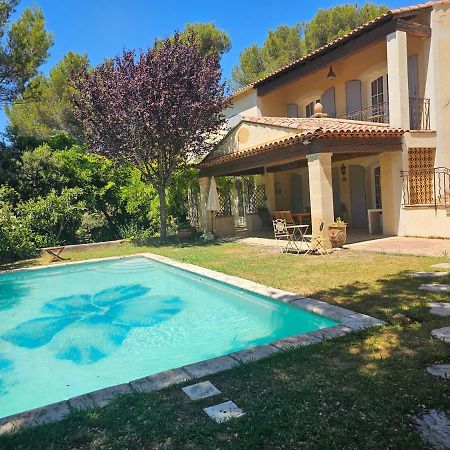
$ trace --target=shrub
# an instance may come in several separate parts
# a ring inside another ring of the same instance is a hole
[[[29,258],[35,255],[37,251],[33,234],[31,230],[24,221],[20,220],[14,213],[12,207],[7,203],[0,203],[0,262],[7,262],[19,259]]]

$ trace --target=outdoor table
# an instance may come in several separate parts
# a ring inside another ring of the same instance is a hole
[[[296,232],[299,233],[302,242],[303,240],[304,242],[303,236],[306,232],[309,226],[310,225],[305,225],[300,224],[296,225],[287,225],[286,228],[293,231],[293,236],[295,236]]]
[[[51,247],[41,249],[43,250],[48,254],[52,256],[52,262],[54,262],[59,260],[63,260],[65,259],[60,256],[63,251],[65,248],[65,246],[59,246],[57,247]]]
[[[295,212],[291,213],[291,215],[294,220],[295,221],[299,223],[297,224],[302,224],[304,219],[309,219],[310,222],[311,218],[311,213],[307,212]]]

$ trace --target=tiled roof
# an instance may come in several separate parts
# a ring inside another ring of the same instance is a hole
[[[395,128],[383,123],[367,122],[342,119],[326,118],[297,118],[275,117],[245,117],[240,122],[254,123],[297,130],[299,131],[293,135],[274,141],[269,142],[237,152],[219,156],[202,162],[200,166],[205,167],[219,164],[233,160],[284,147],[298,143],[308,139],[333,138],[369,138],[376,137],[380,138],[389,137],[399,137],[403,135],[406,130]]]
[[[433,7],[434,6],[445,4],[450,4],[450,0],[438,0],[436,1],[431,1],[410,6],[393,9],[368,22],[346,34],[298,59],[261,78],[256,81],[245,86],[231,94],[229,98],[231,99],[254,88],[259,84],[264,82],[278,75],[283,72],[292,68],[299,64],[304,62],[331,48],[341,44],[353,37],[364,32],[368,29],[378,24],[393,18],[398,15],[404,15],[405,13],[412,12]]]

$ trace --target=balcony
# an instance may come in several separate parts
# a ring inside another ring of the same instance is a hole
[[[403,181],[403,191],[402,206],[409,206],[434,207],[435,209],[439,207],[450,208],[450,169],[442,167],[436,167],[438,168],[407,171],[402,171],[401,174]]]
[[[409,105],[410,127],[411,130],[430,130],[430,99],[422,98],[415,98],[411,97],[409,100]],[[352,120],[364,121],[382,123],[389,123],[389,102],[383,102],[375,105],[366,107],[356,111],[351,112],[338,116],[338,118]]]
[[[378,104],[364,108],[338,116],[338,118],[343,119],[362,121],[370,122],[385,123],[389,123],[389,106],[388,102],[383,102]]]

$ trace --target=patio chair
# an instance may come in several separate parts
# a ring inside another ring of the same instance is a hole
[[[298,254],[300,250],[297,244],[294,232],[290,231],[288,227],[285,219],[274,219],[273,224],[274,234],[275,240],[286,241],[286,246],[283,248],[281,248],[281,252],[287,253],[291,250],[295,251]]]
[[[309,234],[311,235],[303,234],[302,236],[303,242],[305,242],[309,249],[304,253],[307,254],[318,252],[322,257],[323,256],[329,253],[324,244],[329,239],[325,238],[321,235],[317,235]],[[320,222],[319,231],[322,232],[324,228],[324,222]]]
[[[287,225],[294,225],[295,223],[290,211],[286,210],[288,211],[279,211],[280,215],[281,213],[281,218],[285,220]]]

